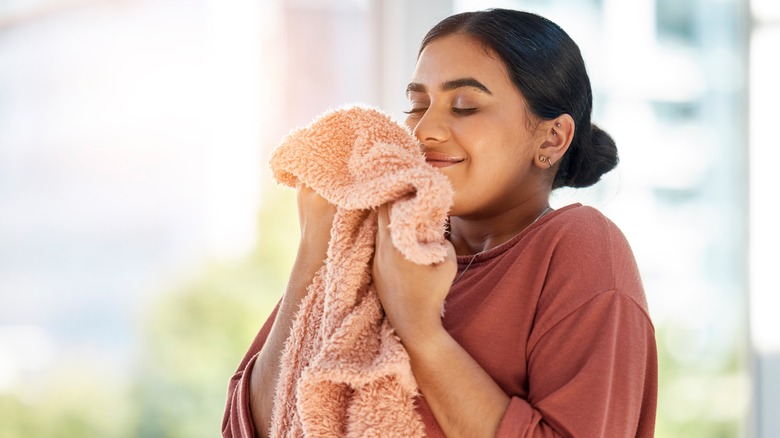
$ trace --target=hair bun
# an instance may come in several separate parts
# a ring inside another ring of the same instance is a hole
[[[617,165],[619,161],[618,153],[616,144],[613,138],[605,131],[600,128],[595,124],[591,124],[591,143],[589,164],[590,172],[588,172],[588,178],[583,178],[579,187],[586,187],[594,184],[600,180],[601,176],[614,169]]]
[[[585,147],[567,151],[562,167],[557,176],[554,187],[567,187],[581,188],[588,187],[598,182],[604,174],[615,168],[619,161],[616,143],[610,135],[595,124],[591,124],[591,131],[589,137],[590,145],[583,144]],[[587,142],[588,138],[582,138]]]

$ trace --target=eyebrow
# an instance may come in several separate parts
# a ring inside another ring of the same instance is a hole
[[[442,83],[440,87],[442,91],[449,91],[465,87],[469,87],[473,88],[492,96],[492,92],[483,84],[474,78],[461,78]],[[406,90],[407,95],[412,92],[425,92],[426,88],[423,84],[417,83],[409,83]]]

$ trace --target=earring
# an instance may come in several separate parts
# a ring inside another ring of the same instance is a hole
[[[539,156],[539,161],[543,163],[547,163],[549,167],[547,168],[552,168],[553,166],[552,161],[547,158],[546,156],[542,155]]]

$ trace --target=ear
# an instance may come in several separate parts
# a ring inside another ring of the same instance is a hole
[[[572,141],[575,129],[575,125],[572,117],[568,114],[564,114],[554,119],[542,122],[540,129],[543,129],[544,135],[542,143],[538,149],[535,162],[538,167],[545,169],[551,168],[562,158],[569,147]]]

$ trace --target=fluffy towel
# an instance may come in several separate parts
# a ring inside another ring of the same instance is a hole
[[[371,282],[371,262],[377,228],[376,207],[391,201],[390,217],[392,242],[408,260],[421,264],[437,263],[445,259],[444,231],[447,214],[453,198],[453,191],[446,177],[428,165],[409,131],[378,110],[358,106],[324,113],[307,127],[291,132],[272,154],[271,166],[275,179],[292,188],[299,182],[306,184],[337,207],[325,266],[317,273],[297,314],[281,359],[281,373],[276,389],[276,402],[272,420],[271,437],[419,437],[424,435],[423,425],[414,407],[414,398],[418,392],[407,354],[384,316],[380,302]]]

